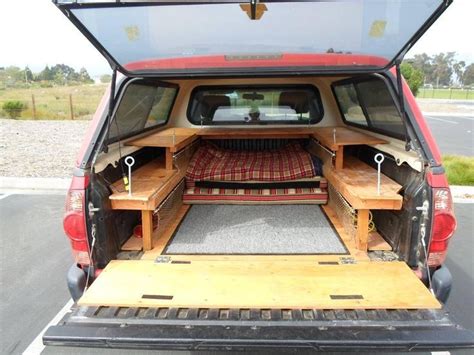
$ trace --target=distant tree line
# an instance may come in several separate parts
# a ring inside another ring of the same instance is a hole
[[[446,53],[439,53],[431,56],[425,53],[415,55],[413,58],[406,59],[401,66],[401,71],[408,83],[412,91],[416,94],[421,87],[429,87],[438,88],[447,87],[468,88],[474,85],[474,62],[467,65],[464,61],[456,59],[456,52],[448,52]]]
[[[68,65],[62,64],[57,64],[51,67],[47,66],[39,73],[33,73],[28,66],[23,69],[15,66],[11,66],[4,68],[0,68],[0,87],[7,88],[26,88],[32,86],[40,86],[44,87],[89,84],[94,82],[85,68],[82,68],[78,71]]]

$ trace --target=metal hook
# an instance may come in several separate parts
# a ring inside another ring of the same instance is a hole
[[[128,167],[128,182],[129,190],[128,188],[129,196],[133,195],[132,194],[132,181],[131,179],[132,167],[135,163],[135,159],[131,156],[129,156],[125,158],[125,163]]]
[[[374,160],[377,164],[378,165],[377,170],[377,192],[379,196],[380,194],[381,176],[381,165],[383,162],[385,158],[385,157],[383,154],[379,153],[374,156]]]

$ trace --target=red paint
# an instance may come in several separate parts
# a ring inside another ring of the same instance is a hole
[[[388,60],[384,58],[374,56],[332,53],[320,54],[293,54],[289,53],[270,58],[256,59],[251,57],[248,59],[222,55],[202,56],[162,59],[155,59],[132,62],[125,65],[125,69],[132,71],[155,69],[209,69],[220,68],[281,67],[296,67],[325,66],[351,66],[362,67],[366,66],[377,67],[383,67],[388,64]]]
[[[107,107],[109,99],[110,93],[110,84],[104,94],[94,115],[92,120],[89,125],[78,154],[76,158],[76,167],[80,167],[81,164],[85,157],[85,153],[89,147],[92,141],[93,136],[98,127],[98,125],[104,112]]]
[[[429,170],[426,176],[429,186],[435,188],[444,188],[449,186],[446,175],[444,174],[434,174],[430,171]]]

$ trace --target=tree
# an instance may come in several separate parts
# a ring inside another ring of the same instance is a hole
[[[424,74],[421,70],[416,68],[408,62],[404,61],[400,67],[401,72],[403,76],[406,80],[413,94],[416,96],[418,92],[420,87],[424,84]]]
[[[54,74],[49,67],[50,66],[46,66],[38,75],[38,79],[44,81],[50,81],[54,80]]]
[[[465,68],[463,75],[464,85],[474,85],[474,63],[472,63],[466,67]]]
[[[411,65],[412,64],[414,68],[420,70],[424,75],[427,83],[432,83],[434,82],[433,77],[433,71],[434,69],[432,63],[432,59],[428,54],[424,53],[415,55],[411,61]]]
[[[72,81],[79,81],[79,76],[73,68],[67,65],[63,64],[56,64],[56,65],[51,68],[51,69],[55,82],[60,83],[60,82],[64,85]]]
[[[100,79],[101,83],[107,83],[111,82],[112,76],[109,74],[105,74],[101,76],[100,75]]]
[[[32,82],[34,80],[34,76],[33,73],[28,66],[26,66],[23,72],[24,72],[25,81],[28,82]]]
[[[440,85],[445,85],[447,86],[451,84],[451,80],[453,72],[453,65],[455,62],[455,52],[449,52],[445,53],[440,53],[432,57],[432,61],[433,69],[434,67],[433,74],[434,83],[437,87]]]
[[[456,75],[457,82],[461,85],[459,86],[463,86],[464,78],[464,71],[466,64],[464,61],[458,61],[453,64],[453,68],[454,72]]]
[[[79,77],[79,81],[83,83],[92,83],[94,82],[85,68],[83,68],[85,67],[81,68],[78,75]]]

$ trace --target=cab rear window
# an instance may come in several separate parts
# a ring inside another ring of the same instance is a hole
[[[141,82],[134,82],[127,86],[121,98],[109,131],[109,141],[112,142],[163,125],[167,122],[175,99],[178,91],[178,86],[165,83]]]
[[[322,119],[323,111],[319,92],[315,86],[297,85],[295,86],[269,86],[221,87],[198,87],[193,90],[188,108],[188,120],[195,125],[223,125],[246,124],[315,124]]]
[[[355,126],[401,139],[405,139],[405,127],[399,111],[385,81],[376,77],[372,77],[368,79],[346,80],[334,84],[333,88],[336,99],[344,121],[346,124]]]

